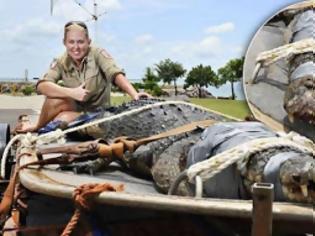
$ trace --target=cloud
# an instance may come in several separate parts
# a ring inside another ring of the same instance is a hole
[[[219,37],[214,36],[210,36],[203,39],[198,42],[185,42],[179,43],[170,50],[177,55],[192,57],[204,58],[205,57],[214,57],[218,55],[219,55],[223,48],[222,43]]]
[[[143,54],[149,54],[153,52],[153,48],[148,46],[148,47],[143,48]]]
[[[164,9],[176,9],[183,8],[183,4],[182,0],[136,0],[138,1],[130,0],[126,0],[125,2],[138,8],[139,7],[144,7],[151,10]],[[136,1],[136,5],[135,3]]]
[[[52,36],[57,36],[60,32],[61,29],[59,24],[52,22],[48,22],[42,19],[36,18],[38,19],[32,19],[28,21],[23,24],[20,24],[10,28],[11,29],[7,29],[0,31],[1,35],[4,35],[1,37],[1,41],[8,41],[11,43],[21,44],[26,43],[32,41],[34,42],[39,40],[43,38],[48,38]]]
[[[239,55],[245,54],[246,49],[245,51],[244,46],[236,46],[234,47],[233,48],[235,53],[241,54]]]
[[[142,34],[144,35],[140,35],[135,38],[135,42],[138,44],[142,45],[146,45],[153,42],[153,38],[154,39],[152,35],[150,34]]]
[[[100,8],[100,9],[107,10],[118,10],[122,9],[122,6],[119,0],[109,0],[105,1],[100,1],[98,4]],[[93,1],[90,0],[89,3],[91,6],[93,3]]]
[[[234,30],[235,28],[235,27],[234,23],[230,22],[225,22],[225,23],[218,25],[208,27],[205,31],[207,33],[219,33],[230,32]]]
[[[220,52],[222,48],[222,44],[220,38],[218,37],[213,36],[209,36],[200,41],[196,49],[195,49],[197,53],[202,56],[207,56],[216,55]]]
[[[96,43],[104,44],[102,43],[109,44],[115,42],[115,40],[118,38],[113,34],[107,32],[99,31],[97,32],[98,36],[97,34],[98,38],[97,40],[98,42]],[[93,36],[94,32],[89,33],[93,35],[90,36]]]

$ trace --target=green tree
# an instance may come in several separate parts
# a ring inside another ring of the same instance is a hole
[[[138,92],[140,89],[144,89],[144,85],[141,81],[140,83],[138,82],[134,82],[136,83],[132,83],[132,85]],[[115,91],[114,88],[116,87],[113,87],[112,90]]]
[[[153,90],[157,85],[158,87],[158,82],[160,81],[159,77],[154,73],[154,70],[149,67],[147,67],[145,73],[144,78],[142,80],[144,83],[144,88],[148,90]]]
[[[143,80],[142,78],[143,83],[143,87],[146,91],[150,93],[154,96],[161,96],[163,93],[162,89],[159,87],[158,83],[160,80],[158,76],[154,73],[154,70],[149,67],[147,67],[145,73]]]
[[[199,94],[199,99],[201,96],[201,88],[204,87],[213,86],[217,87],[218,85],[218,79],[216,73],[212,70],[211,66],[204,66],[201,64],[196,67],[193,67],[189,73],[188,74],[186,80],[185,78],[185,83],[184,88],[186,88],[190,86],[195,86],[198,88]]]
[[[177,87],[176,80],[185,75],[186,71],[183,67],[182,64],[175,62],[173,62],[169,59],[165,59],[164,61],[160,61],[157,65],[156,63],[156,70],[158,74],[158,76],[164,83],[168,83],[169,85],[172,81],[174,83],[175,95],[177,95]]]
[[[35,90],[35,85],[25,85],[25,87],[24,85],[22,89],[21,89],[23,94],[27,96],[32,95],[34,92],[35,94],[36,88]]]
[[[229,82],[231,86],[231,92],[233,101],[235,98],[234,83],[240,80],[242,76],[243,72],[244,57],[243,57],[239,59],[232,59],[223,67],[218,70],[218,75],[220,83],[220,84],[224,84],[227,82]]]

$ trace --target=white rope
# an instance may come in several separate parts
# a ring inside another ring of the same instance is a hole
[[[296,132],[292,131],[288,132],[290,133],[280,132],[276,133],[281,137],[288,139],[296,143],[300,144],[313,150],[315,150],[315,146],[314,142],[310,139],[309,139],[304,136],[303,136]]]
[[[128,111],[115,115],[109,117],[105,117],[82,125],[77,127],[67,129],[63,131],[59,130],[53,131],[43,135],[37,137],[36,139],[32,140],[33,143],[44,144],[48,144],[55,141],[59,140],[60,143],[66,142],[64,138],[66,134],[81,130],[92,126],[95,126],[106,121],[117,119],[123,116],[130,115],[153,108],[153,107],[157,107],[162,105],[177,104],[187,105],[191,107],[195,107],[199,109],[219,115],[237,121],[237,119],[223,114],[197,105],[193,105],[193,104],[180,101],[163,101],[165,102],[161,102],[144,106],[139,108]]]
[[[106,121],[117,119],[123,116],[130,115],[156,107],[163,105],[175,104],[179,104],[186,105],[200,109],[209,112],[231,119],[236,121],[239,119],[234,118],[212,110],[203,107],[180,101],[166,101],[152,104],[151,104],[135,109],[111,116],[102,118],[77,127],[67,129],[63,131],[59,129],[40,136],[36,134],[27,133],[27,134],[16,135],[14,138],[12,138],[6,147],[2,156],[0,174],[3,179],[5,175],[5,165],[7,160],[7,156],[10,149],[13,143],[20,139],[21,143],[21,147],[33,148],[39,145],[47,144],[55,142],[62,144],[66,142],[65,137],[66,134],[84,129],[93,126],[95,126]]]
[[[6,165],[8,157],[9,152],[12,146],[15,142],[19,141],[21,142],[20,147],[31,148],[31,149],[36,147],[36,145],[39,145],[45,143],[49,143],[57,140],[60,143],[65,143],[62,132],[61,130],[58,130],[54,132],[54,137],[50,137],[52,138],[50,140],[48,135],[43,140],[38,138],[37,134],[33,134],[29,132],[25,134],[19,134],[13,137],[6,146],[2,155],[1,162],[1,164],[0,175],[3,180],[5,177],[6,169]]]
[[[238,162],[238,168],[241,169],[246,166],[250,156],[255,153],[264,150],[272,148],[283,147],[291,147],[296,149],[304,153],[308,153],[315,156],[315,149],[303,145],[303,143],[296,143],[291,140],[287,137],[273,137],[269,138],[265,138],[252,140],[225,151],[206,160],[197,163],[191,166],[187,170],[187,174],[189,182],[193,182],[196,176],[198,175],[205,181],[210,178],[219,173],[224,169],[237,162]]]
[[[66,133],[60,129],[57,129],[57,130],[50,132],[46,134],[40,136],[36,136],[33,140],[33,145],[42,145],[51,143],[56,142],[60,144],[62,144],[66,143],[65,136]]]
[[[129,115],[150,109],[154,107],[158,107],[162,105],[176,104],[187,105],[191,107],[195,107],[201,110],[207,111],[213,113],[232,119],[236,120],[236,118],[211,110],[204,107],[185,102],[179,101],[163,101],[165,102],[154,103],[156,104],[151,104],[135,109],[128,111],[115,115],[108,117],[103,118],[80,126],[65,130],[64,132],[65,134],[77,131],[95,125],[97,125],[104,122],[104,121],[113,120],[117,118],[119,118],[123,116]]]
[[[1,166],[0,175],[3,180],[5,177],[5,175],[6,169],[5,169],[8,157],[8,155],[12,145],[19,140],[20,140],[25,136],[24,134],[21,134],[14,136],[9,142],[6,146],[2,155],[1,162]]]
[[[106,121],[117,119],[123,116],[130,115],[156,107],[163,105],[176,104],[189,105],[187,106],[193,107],[212,113],[228,118],[233,120],[238,121],[236,118],[223,114],[219,112],[208,109],[204,107],[180,101],[166,101],[152,104],[151,104],[135,109],[111,116],[102,118],[77,127],[67,129],[63,131],[59,129],[40,136],[36,134],[26,133],[28,134],[19,135],[15,136],[9,143],[5,149],[2,158],[0,174],[2,178],[4,178],[5,172],[5,165],[8,153],[8,151],[16,140],[21,140],[21,147],[26,147],[33,148],[39,145],[48,144],[53,142],[57,142],[62,144],[66,142],[65,137],[66,134],[84,129],[93,126],[97,125]]]
[[[165,101],[160,103],[151,104],[135,109],[111,116],[102,118],[77,127],[67,129],[63,131],[59,129],[40,136],[36,134],[27,133],[27,134],[16,135],[9,143],[5,149],[2,157],[1,168],[0,173],[2,177],[4,177],[5,169],[5,165],[8,153],[8,151],[16,140],[21,140],[21,147],[28,147],[33,148],[39,145],[48,144],[53,142],[57,142],[62,144],[66,142],[65,139],[65,135],[69,133],[77,131],[93,126],[97,125],[106,121],[117,119],[123,116],[130,115],[156,107],[163,105],[175,104],[179,104],[186,105],[193,107],[212,113],[231,119],[237,121],[238,119],[225,115],[219,112],[214,111],[200,106],[180,101]]]
[[[284,9],[284,10],[288,10],[299,11],[311,8],[313,8],[314,10],[315,6],[315,0],[309,0],[305,1],[291,5]]]
[[[273,63],[283,58],[289,58],[293,56],[293,55],[305,53],[310,52],[314,52],[315,48],[315,40],[312,38],[307,38],[309,39],[300,40],[296,42],[289,44],[284,45],[274,49],[262,52],[258,55],[256,59],[256,63],[260,63],[264,66],[268,66]]]

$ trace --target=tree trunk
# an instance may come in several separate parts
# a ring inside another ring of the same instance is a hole
[[[202,93],[201,95],[202,89],[201,91],[201,86],[199,86],[198,89],[198,97],[201,98],[202,98]]]
[[[232,99],[235,100],[235,96],[234,87],[234,82],[230,82],[231,84],[231,85]]]
[[[178,92],[177,91],[177,87],[176,80],[174,80],[174,86],[175,92],[175,96],[177,96]]]

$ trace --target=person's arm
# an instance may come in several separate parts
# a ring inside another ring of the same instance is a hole
[[[128,94],[133,100],[137,100],[141,98],[139,97],[151,97],[150,95],[144,92],[140,92],[138,93],[132,85],[126,78],[123,74],[120,73],[116,75],[114,81],[115,85],[119,87],[122,90]]]
[[[113,59],[107,51],[103,49],[99,48],[97,49],[96,50],[96,60],[101,69],[106,76],[106,79],[117,86],[126,93],[133,99],[136,100],[140,98],[141,97],[151,97],[150,95],[144,92],[142,92],[138,93],[132,85],[126,78],[122,69],[117,66]]]
[[[84,83],[81,85],[75,88],[69,88],[60,86],[57,84],[60,79],[61,81],[62,75],[62,67],[59,61],[59,59],[54,59],[51,64],[49,69],[45,75],[37,82],[36,87],[37,92],[51,98],[71,98],[78,101],[83,101],[86,96],[89,92],[89,91],[84,88],[85,84]]]
[[[42,94],[48,97],[61,98],[71,98],[78,101],[83,101],[86,96],[89,92],[89,91],[84,88],[85,84],[84,83],[78,87],[74,88],[70,88],[59,86],[59,85],[49,81],[43,81],[37,85],[37,90]]]
[[[120,73],[116,75],[114,80],[114,84],[119,87],[119,88],[125,92],[133,99],[138,99],[137,94],[138,94],[134,87],[131,84],[126,78],[123,74]]]

